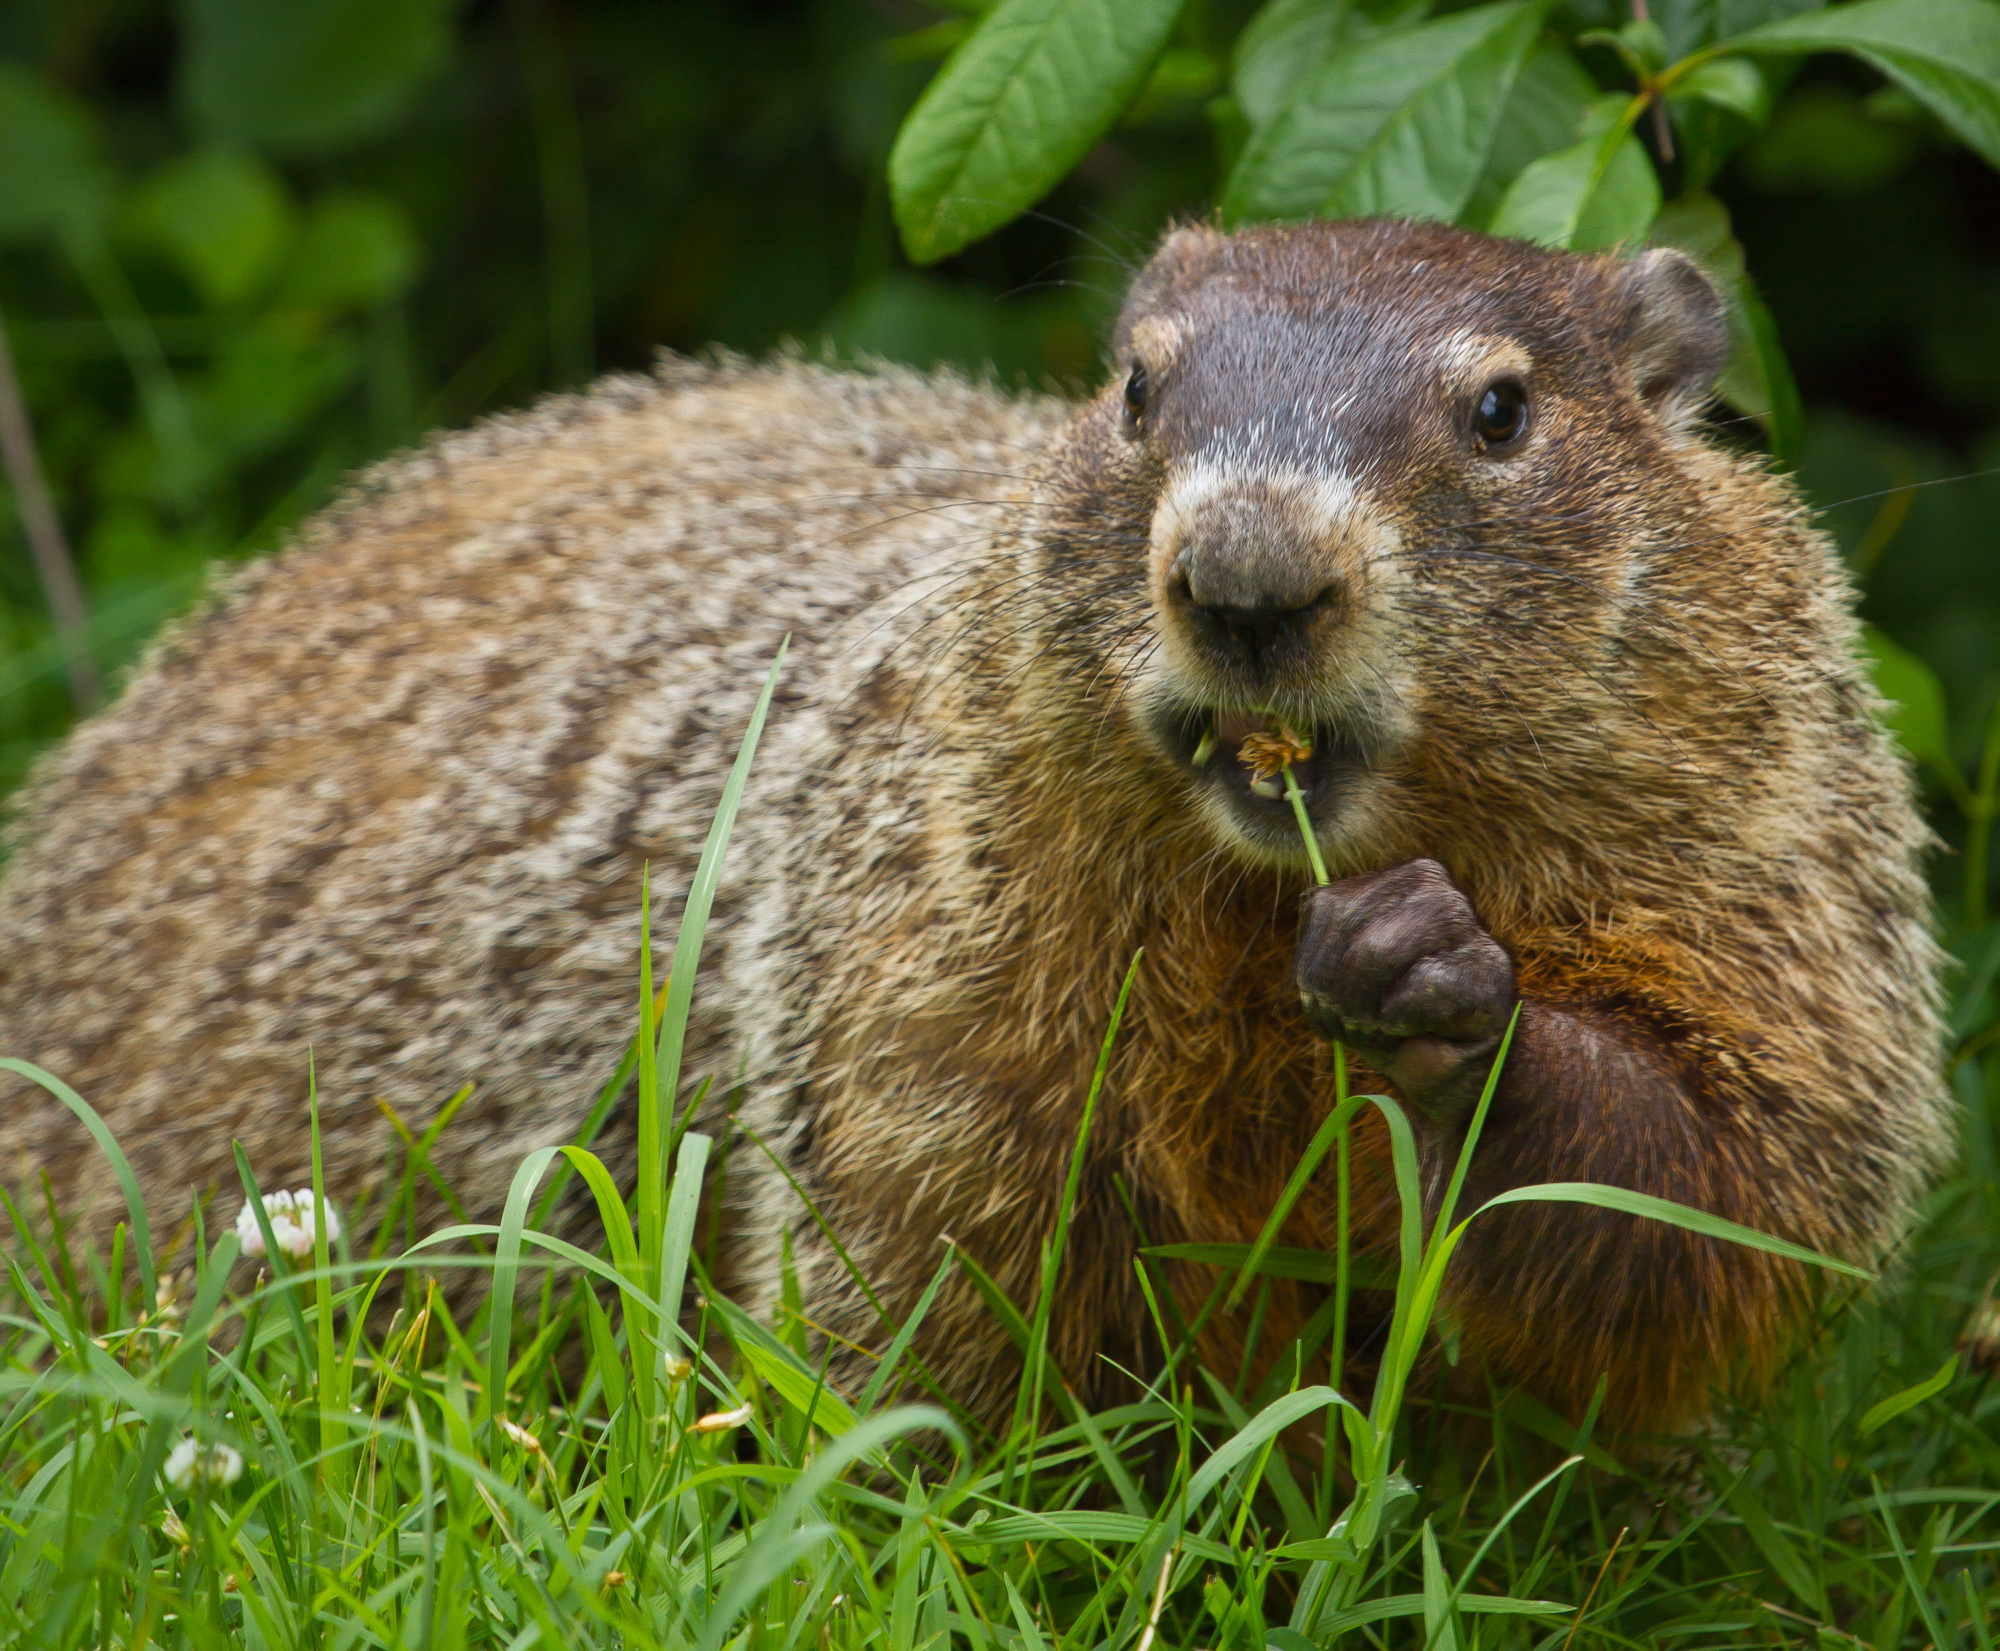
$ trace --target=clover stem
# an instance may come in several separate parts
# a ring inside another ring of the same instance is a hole
[[[1286,763],[1282,768],[1287,794],[1294,810],[1302,837],[1317,883],[1324,886],[1330,880],[1300,791],[1290,764]]]

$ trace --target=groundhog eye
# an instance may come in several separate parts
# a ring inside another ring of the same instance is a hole
[[[1148,386],[1147,372],[1143,363],[1135,362],[1124,387],[1123,396],[1125,410],[1129,423],[1136,428],[1145,411]]]
[[[1522,385],[1510,380],[1502,380],[1488,387],[1482,395],[1476,415],[1477,434],[1483,447],[1504,446],[1515,441],[1525,432],[1528,420],[1527,395]]]

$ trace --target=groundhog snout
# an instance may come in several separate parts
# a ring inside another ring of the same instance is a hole
[[[1355,606],[1358,567],[1357,538],[1369,530],[1365,517],[1348,498],[1327,498],[1328,490],[1288,478],[1259,478],[1218,484],[1213,477],[1197,476],[1166,494],[1156,522],[1155,545],[1162,564],[1160,599],[1169,625],[1202,666],[1225,673],[1251,688],[1275,685],[1287,675],[1308,672]]]
[[[1202,647],[1223,664],[1259,676],[1275,673],[1287,665],[1305,660],[1314,646],[1314,632],[1344,603],[1344,582],[1335,579],[1307,595],[1293,582],[1264,586],[1253,579],[1219,578],[1202,581],[1197,573],[1184,576],[1180,593],[1188,622]]]

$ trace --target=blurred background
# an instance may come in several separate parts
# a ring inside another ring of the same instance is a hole
[[[208,565],[270,551],[357,466],[422,436],[616,369],[644,370],[658,348],[768,350],[784,340],[1071,387],[1092,380],[1123,276],[1171,216],[1204,209],[1229,129],[1220,70],[1202,35],[1229,40],[1249,4],[1195,6],[1134,114],[1036,214],[933,270],[914,270],[897,251],[882,172],[897,123],[976,7],[903,0],[283,0],[9,0],[0,10],[0,308],[52,498],[82,584],[91,656],[108,688],[162,622],[194,599]],[[1955,755],[1975,766],[2000,685],[2000,273],[2000,180],[1860,67],[1813,59],[1769,128],[1718,181],[1790,355],[1807,408],[1799,474],[1862,581],[1868,617],[1942,679]],[[0,791],[67,725],[89,683],[68,669],[14,497],[0,501]]]

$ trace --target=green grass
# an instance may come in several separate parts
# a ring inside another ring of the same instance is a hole
[[[406,1247],[413,1191],[452,1108],[406,1148],[364,1254],[326,1239],[236,1291],[237,1232],[195,1230],[192,1270],[166,1285],[135,1183],[107,1256],[71,1239],[47,1190],[9,1199],[0,1341],[0,1636],[27,1645],[813,1648],[1302,1647],[1899,1646],[1990,1651],[2000,1588],[2000,1393],[1952,1344],[2000,1265],[1994,1059],[1975,1052],[1955,1069],[1965,1108],[1964,1172],[1937,1192],[1888,1285],[1835,1311],[1766,1404],[1686,1446],[1663,1478],[1515,1396],[1459,1413],[1426,1387],[1437,1286],[1453,1243],[1478,1243],[1477,1222],[1406,1223],[1382,1370],[1362,1409],[1330,1390],[1360,1261],[1277,1249],[1283,1203],[1254,1247],[1216,1250],[1212,1309],[1249,1301],[1269,1274],[1325,1273],[1335,1285],[1327,1310],[1261,1386],[1200,1365],[1175,1305],[1143,1259],[1161,1370],[1139,1402],[1091,1413],[1044,1349],[1078,1176],[1047,1244],[1037,1300],[1011,1303],[952,1252],[860,1394],[827,1388],[807,1325],[792,1306],[760,1325],[712,1286],[698,1195],[712,1154],[678,1082],[681,1039],[708,901],[763,717],[760,704],[698,871],[666,993],[655,996],[648,940],[639,963],[638,1034],[578,1145],[530,1156],[497,1224],[461,1223]],[[1011,1429],[994,1437],[930,1393],[910,1338],[953,1267],[971,1272],[1022,1351],[1026,1377]],[[638,1085],[638,1183],[629,1207],[587,1141],[629,1076]],[[1392,1102],[1344,1095],[1301,1163],[1289,1197],[1329,1159],[1345,1184],[1345,1121],[1369,1105],[1389,1119],[1404,1187],[1415,1185],[1407,1130]],[[580,1174],[603,1220],[604,1243],[591,1253],[540,1232],[558,1178]],[[235,1482],[168,1487],[162,1469],[187,1439],[241,1453]],[[1956,1031],[1965,1047],[1993,1026],[1991,940],[1962,980]],[[115,1143],[84,1099],[38,1075],[123,1170]],[[438,1281],[489,1269],[495,1287],[455,1314]],[[689,1281],[698,1319],[676,1322]]]

